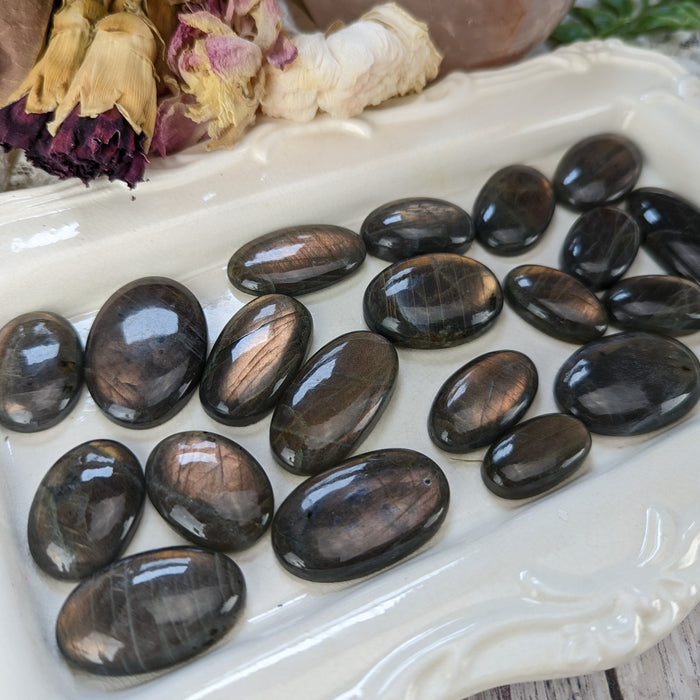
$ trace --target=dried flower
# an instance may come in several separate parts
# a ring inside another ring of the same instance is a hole
[[[180,23],[170,42],[168,53],[169,65],[180,81],[181,93],[161,102],[153,146],[162,156],[203,139],[204,134],[211,140],[210,147],[229,146],[238,140],[245,129],[253,123],[264,91],[264,63],[268,62],[281,67],[294,60],[297,51],[283,32],[282,14],[276,0],[210,0],[190,5],[190,12],[182,13],[179,18]]]
[[[93,0],[68,0],[58,14],[58,22],[47,51],[23,85],[25,92],[21,99],[0,111],[0,141],[5,147],[24,148],[29,162],[61,178],[78,177],[85,183],[101,175],[125,181],[131,188],[142,179],[147,162],[146,157],[154,129],[157,106],[156,76],[153,65],[157,52],[156,30],[140,9],[140,0],[118,0],[118,11],[105,15],[103,5]],[[67,49],[71,41],[77,42],[72,52]]]
[[[265,69],[265,94],[261,103],[262,110],[266,115],[300,121],[311,120],[319,109],[341,119],[359,114],[365,107],[378,104],[392,97],[419,91],[437,75],[442,58],[430,39],[426,25],[418,21],[393,2],[372,9],[353,23],[326,33],[296,34],[292,38],[299,51],[297,59],[283,72],[268,64]]]
[[[72,79],[79,68],[92,38],[94,23],[106,15],[105,0],[63,0],[61,9],[53,15],[51,33],[44,53],[9,100],[14,101],[26,96],[25,108],[27,112],[38,113],[54,111],[65,96]]]

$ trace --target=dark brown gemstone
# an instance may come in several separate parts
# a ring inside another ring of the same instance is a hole
[[[206,321],[200,304],[188,289],[176,281],[158,277],[147,277],[127,284],[112,295],[99,311],[92,325],[86,345],[86,383],[96,403],[112,421],[129,428],[149,428],[163,423],[182,409],[199,381],[206,360],[207,340]]]
[[[591,445],[591,436],[585,425],[573,416],[554,413],[535,417],[514,427],[489,448],[483,460],[481,471],[482,478],[488,489],[500,497],[510,499],[521,499],[539,495],[555,487],[579,469],[589,452]]]
[[[645,187],[633,190],[627,197],[625,201],[629,212],[639,225],[643,238],[654,231],[665,230],[693,233],[700,235],[700,210],[694,205],[673,192],[660,188]]]
[[[76,447],[64,454],[49,470],[42,480],[33,499],[28,518],[28,543],[33,558],[42,570],[56,578],[70,580],[83,578],[116,559],[125,549],[132,537],[140,518],[146,492],[141,465],[132,452],[120,443],[110,440],[92,440]]]
[[[327,287],[345,278],[357,269],[364,260],[366,252],[362,239],[353,231],[339,226],[318,224],[287,227],[258,237],[238,249],[230,259],[227,270],[228,277],[233,286],[247,293],[258,295],[273,293],[300,295]]]
[[[211,549],[237,551],[249,547],[262,536],[270,523],[273,510],[273,491],[267,475],[254,457],[238,444],[223,436],[203,431],[185,431],[170,436],[158,443],[149,456],[146,466],[146,482],[150,500],[161,515],[172,527],[188,540]]]
[[[64,419],[74,407],[80,395],[83,381],[83,351],[81,341],[71,324],[61,316],[48,312],[32,312],[18,316],[0,329],[0,425],[19,432],[35,432],[51,427]]]
[[[642,154],[634,142],[620,134],[598,134],[586,138],[573,145],[563,156],[557,166],[553,179],[554,190],[558,200],[579,211],[614,202],[622,198],[632,190],[640,175],[643,161]]]
[[[297,372],[305,358],[312,331],[312,317],[306,307],[292,297],[276,294],[259,297],[243,307],[226,325],[215,342],[208,358],[199,388],[200,400],[206,412],[217,421],[229,425],[247,425],[258,421],[273,408],[281,394]]]
[[[670,274],[680,276],[700,284],[700,237],[698,233],[687,230],[655,230],[648,234],[644,242],[644,247],[662,268]]]
[[[601,336],[607,328],[607,318],[604,308],[596,296],[578,280],[565,272],[545,266],[532,264],[518,266],[509,272],[504,283],[505,296],[512,308],[526,321],[539,330],[553,337],[569,342],[582,343]]]
[[[451,452],[467,452],[490,444],[503,433],[520,420],[532,403],[538,387],[538,375],[535,366],[529,358],[517,351],[504,350],[490,352],[476,358],[458,370],[443,383],[431,407],[428,424],[430,438],[441,449]]]
[[[560,409],[570,413],[582,420],[592,432],[611,435],[634,435],[660,429],[682,418],[696,405],[700,396],[700,364],[692,351],[674,338],[640,331],[632,331],[611,335],[591,342],[574,352],[560,368],[555,381],[555,398]]]
[[[645,275],[622,279],[609,290],[604,300],[605,305],[612,323],[625,330],[642,330],[673,335],[684,335],[700,330],[700,285],[680,277],[663,275]]]
[[[370,281],[364,295],[364,319],[372,330],[385,336],[396,344],[409,347],[431,349],[453,346],[476,338],[493,324],[502,308],[503,299],[499,282],[488,268],[473,259],[450,253],[437,253],[417,257],[391,265]]]
[[[595,208],[581,214],[571,227],[565,239],[561,256],[562,268],[595,291],[607,288],[617,280],[629,269],[637,254],[640,244],[640,235],[639,228],[633,218],[620,209],[609,206]]]
[[[274,455],[285,468],[294,474],[313,475],[334,466],[347,457],[360,443],[377,422],[392,394],[398,370],[398,355],[393,345],[381,336],[367,331],[355,331],[340,336],[323,347],[309,359],[282,397],[273,414],[270,429],[270,443]]]
[[[490,177],[478,194],[473,209],[474,223],[476,235],[480,242],[492,252],[502,255],[517,255],[533,247],[540,239],[549,225],[555,209],[555,199],[552,187],[548,179],[536,169],[522,165],[512,165],[503,168]]]
[[[436,463],[420,453],[404,449],[386,449],[359,455],[324,473],[308,479],[289,494],[279,508],[273,521],[272,538],[273,549],[282,565],[295,576],[314,581],[342,581],[370,574],[397,562],[416,550],[435,534],[444,520],[449,506],[449,487],[446,477]]]
[[[59,613],[56,625],[56,637],[60,651],[69,662],[81,669],[95,674],[119,676],[145,673],[173,666],[194,656],[221,639],[234,625],[243,607],[246,595],[245,581],[239,567],[226,555],[196,548],[174,547],[140,553],[118,561],[79,584],[68,597]]]
[[[426,197],[412,197],[393,201],[385,204],[372,211],[363,222],[360,231],[368,253],[384,260],[393,262],[428,253],[441,252],[464,253],[470,246],[474,237],[474,229],[470,215],[460,207],[444,200]]]

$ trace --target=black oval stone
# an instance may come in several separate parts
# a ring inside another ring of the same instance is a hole
[[[377,422],[391,397],[398,371],[398,355],[393,345],[381,336],[367,331],[356,331],[342,335],[324,346],[309,359],[283,395],[273,414],[270,429],[270,443],[274,456],[290,472],[302,475],[313,475],[334,466],[347,457],[360,443]]]
[[[535,366],[529,358],[519,351],[503,350],[486,353],[465,364],[445,381],[438,392],[430,410],[428,424],[430,438],[441,449],[454,453],[467,452],[490,444],[503,433],[519,421],[532,403],[538,387],[538,374]]]
[[[445,518],[449,504],[449,488],[447,480],[439,466],[421,453],[404,449],[386,449],[359,455],[324,473],[308,479],[289,494],[280,506],[274,518],[271,532],[273,548],[281,564],[294,575],[313,581],[342,581],[370,574],[401,560],[427,542],[438,530]]]
[[[639,228],[634,219],[622,210],[614,207],[607,206],[595,208],[581,214],[571,227],[564,241],[561,256],[561,268],[578,279],[591,289],[597,291],[608,287],[623,276],[636,257],[640,244],[640,235]]]
[[[460,207],[444,200],[427,197],[415,197],[396,200],[385,204],[372,211],[363,221],[360,231],[368,253],[381,259],[393,262],[406,259],[418,255],[437,252],[463,253],[469,248],[474,238],[474,228],[471,218],[467,212]]]
[[[27,533],[30,552],[39,567],[53,577],[66,580],[76,580],[91,574],[116,559],[124,550],[130,541],[139,522],[146,493],[143,473],[139,461],[129,449],[116,441],[99,439],[86,442],[70,450],[55,462],[43,478],[36,492],[29,512]]]
[[[262,296],[252,301],[237,312],[223,328],[210,353],[199,388],[200,401],[207,414],[217,421],[227,425],[246,425],[256,422],[273,409],[281,394],[297,372],[304,360],[311,337],[313,322],[308,309],[292,297],[277,294]]]
[[[474,225],[477,237],[481,243],[494,253],[502,255],[516,255],[533,247],[540,239],[546,230],[554,213],[555,199],[551,183],[542,173],[531,167],[523,165],[512,165],[501,169],[491,176],[478,193],[473,209]]]
[[[345,278],[357,269],[364,260],[366,252],[362,239],[353,231],[339,226],[318,224],[288,227],[268,233],[245,244],[235,252],[228,263],[227,274],[232,285],[244,292],[256,295],[275,293],[294,295],[304,294],[327,287]]]
[[[176,281],[159,277],[147,277],[132,282],[122,287],[105,302],[94,320],[86,344],[86,384],[96,403],[112,421],[129,428],[149,428],[163,423],[182,409],[199,381],[205,364],[207,347],[207,328],[201,305],[188,289]]]
[[[226,555],[196,548],[175,547],[139,553],[118,561],[79,584],[69,596],[60,610],[56,625],[56,637],[60,651],[71,664],[94,674],[119,676],[144,673],[173,666],[194,656],[221,639],[234,625],[243,607],[246,595],[245,581],[239,567]]]
[[[398,345],[417,348],[433,349],[457,345],[476,338],[493,324],[501,310],[503,302],[502,292],[498,280],[488,268],[473,259],[450,253],[438,253],[419,256],[391,265],[373,279],[365,291],[363,303],[364,317],[370,329],[385,336]]]
[[[612,203],[622,198],[632,190],[640,175],[643,161],[642,154],[634,142],[620,134],[597,134],[583,139],[567,150],[558,163],[553,179],[554,190],[558,200],[577,210],[584,210],[597,206]]]
[[[598,299],[585,285],[569,274],[556,269],[540,265],[527,264],[516,267],[508,273],[504,282],[505,295],[511,307],[526,321],[539,330],[553,337],[569,342],[583,343],[601,336],[607,328],[607,318],[604,308]]]
[[[237,551],[249,547],[263,535],[271,521],[273,509],[273,493],[269,479],[257,460],[240,445],[222,435],[201,431],[185,431],[167,437],[155,446],[148,458],[145,473],[148,492],[151,501],[160,514],[177,532],[194,543],[211,549]]]
[[[83,350],[81,342],[75,330],[67,320],[57,314],[39,311],[23,314],[10,321],[0,329],[0,424],[9,429],[25,433],[43,430],[55,425],[65,418],[74,407],[80,395],[83,381]]]
[[[638,224],[643,238],[654,231],[667,230],[694,233],[700,232],[700,210],[693,204],[676,194],[663,188],[644,187],[633,190],[625,200],[628,211]]]
[[[625,330],[642,330],[673,335],[684,335],[700,330],[700,286],[693,282],[680,277],[664,275],[646,275],[622,279],[610,289],[603,300],[612,323]]]
[[[591,449],[591,436],[585,425],[573,416],[555,413],[535,417],[516,426],[490,447],[483,460],[481,470],[482,479],[489,490],[502,498],[519,499],[540,495],[558,485],[579,469]]]
[[[555,398],[560,409],[570,413],[582,420],[592,432],[611,435],[635,435],[662,428],[682,418],[694,407],[700,397],[700,364],[691,350],[674,338],[638,331],[630,331],[604,337],[581,347],[567,359],[558,372],[555,382]]]
[[[662,268],[668,273],[686,278],[700,284],[700,235],[696,232],[692,232],[688,230],[657,230],[649,233],[644,242],[644,247]]]

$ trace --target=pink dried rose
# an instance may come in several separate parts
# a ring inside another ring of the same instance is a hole
[[[296,57],[296,49],[283,31],[282,11],[275,0],[211,0],[201,3],[192,3],[179,17],[179,24],[168,46],[168,64],[179,82],[180,91],[160,102],[152,148],[163,156],[208,138],[212,147],[229,146],[238,140],[245,129],[254,122],[264,90],[264,64],[271,64],[281,70]]]

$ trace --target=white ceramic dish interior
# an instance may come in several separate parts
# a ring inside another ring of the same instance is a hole
[[[314,584],[293,578],[276,563],[267,536],[236,558],[248,581],[249,599],[241,622],[218,646],[192,662],[155,677],[111,681],[74,672],[61,660],[54,641],[55,616],[72,586],[41,575],[29,556],[25,532],[29,504],[42,475],[61,454],[86,439],[109,436],[128,445],[144,463],[151,448],[167,434],[192,427],[231,435],[255,455],[270,475],[278,503],[300,481],[274,464],[267,443],[268,419],[244,429],[226,429],[207,418],[195,398],[165,426],[145,431],[122,430],[101,415],[86,391],[69,419],[42,434],[4,434],[0,451],[2,544],[0,665],[6,697],[59,698],[330,698],[458,698],[497,684],[582,673],[614,665],[660,641],[700,599],[700,473],[697,466],[698,410],[670,430],[630,439],[594,437],[594,447],[580,476],[553,493],[525,503],[507,503],[490,494],[479,480],[480,451],[457,457],[441,453],[428,440],[425,416],[438,387],[456,368],[489,349],[516,348],[528,353],[540,371],[540,391],[527,417],[555,409],[551,387],[556,370],[575,347],[535,332],[506,307],[495,326],[477,341],[442,351],[400,350],[400,379],[390,407],[359,451],[392,446],[415,448],[434,458],[446,472],[453,492],[450,512],[440,534],[417,554],[376,576],[344,584]],[[617,43],[581,44],[499,70],[451,75],[417,97],[399,100],[346,122],[320,118],[308,125],[260,122],[233,151],[207,153],[199,148],[150,165],[148,179],[132,192],[118,184],[68,182],[0,195],[0,322],[28,310],[49,309],[69,317],[84,339],[97,308],[122,284],[144,275],[167,275],[186,283],[204,305],[212,342],[230,316],[251,299],[231,288],[224,272],[229,257],[240,244],[273,228],[307,222],[335,223],[356,229],[371,209],[398,196],[442,196],[470,210],[478,190],[495,168],[519,161],[551,174],[563,151],[581,137],[601,131],[623,131],[640,144],[646,159],[640,184],[665,186],[693,200],[700,173],[700,91],[698,80],[667,58]],[[359,272],[333,288],[302,297],[315,318],[314,351],[343,331],[364,328],[360,301],[365,285],[385,264],[369,257]],[[559,207],[545,239],[531,252],[510,260],[489,255],[476,243],[468,253],[490,266],[501,280],[514,265],[530,261],[556,265],[561,242],[575,216]],[[141,525],[127,553],[182,542],[148,504]],[[643,251],[629,274],[660,271]],[[700,350],[697,333],[684,339],[696,351]]]

